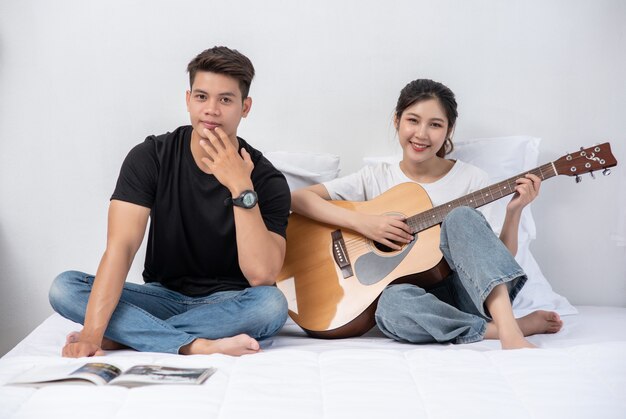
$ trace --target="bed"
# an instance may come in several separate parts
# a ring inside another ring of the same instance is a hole
[[[265,342],[262,353],[237,358],[222,355],[190,356],[137,352],[126,350],[109,352],[105,359],[124,368],[143,363],[188,367],[216,366],[217,372],[202,386],[151,386],[135,388],[58,385],[38,389],[5,385],[20,373],[36,365],[71,363],[82,365],[85,361],[61,358],[59,354],[66,335],[81,326],[53,314],[0,360],[0,419],[81,417],[92,418],[170,418],[174,417],[231,418],[467,418],[479,417],[534,418],[625,418],[626,411],[626,308],[571,305],[567,299],[553,291],[530,252],[529,245],[535,235],[535,225],[529,207],[524,212],[520,228],[520,244],[517,259],[528,275],[528,281],[514,303],[515,315],[522,316],[536,309],[556,310],[564,320],[564,328],[557,334],[532,336],[529,340],[543,349],[500,350],[498,341],[485,341],[462,345],[411,345],[391,341],[375,328],[362,337],[338,340],[321,340],[310,338],[290,320],[277,336]],[[540,140],[532,137],[507,137],[456,142],[456,157],[484,168],[495,182],[536,166]],[[265,154],[285,173],[292,188],[332,179],[339,174],[339,156],[305,153],[275,152]],[[501,224],[505,202],[497,201],[488,214],[493,225]],[[398,156],[365,158],[365,164],[397,160]],[[499,156],[491,160],[485,150]]]
[[[279,335],[268,341],[261,353],[237,358],[220,355],[186,357],[177,355],[135,352],[130,350],[114,351],[107,354],[106,361],[125,367],[141,363],[181,366],[214,366],[218,371],[202,386],[152,386],[135,388],[58,385],[38,389],[3,385],[24,370],[40,364],[70,363],[83,364],[81,360],[60,358],[59,354],[65,335],[79,326],[55,314],[50,317],[0,360],[0,418],[55,418],[68,417],[105,418],[155,418],[194,417],[227,419],[248,417],[263,418],[454,418],[458,417],[555,418],[624,418],[626,408],[626,308],[580,306],[577,315],[563,316],[565,326],[558,334],[533,336],[528,339],[543,349],[502,351],[495,340],[463,345],[411,345],[390,341],[375,328],[362,337],[340,340],[319,340],[310,338],[294,323],[288,322]]]

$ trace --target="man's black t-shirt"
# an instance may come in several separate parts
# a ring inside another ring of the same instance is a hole
[[[170,289],[192,296],[206,295],[219,291],[240,290],[249,286],[239,266],[232,204],[225,205],[225,201],[232,195],[214,176],[204,173],[195,163],[190,147],[192,126],[183,126],[170,133],[159,136],[151,136],[131,150],[123,163],[112,199],[134,203],[151,209],[146,258],[143,274],[145,282],[158,282]],[[239,138],[239,149],[245,148],[251,156],[254,166],[251,178],[259,199],[258,204],[265,224],[268,230],[285,237],[290,204],[290,195],[286,179],[261,153]]]

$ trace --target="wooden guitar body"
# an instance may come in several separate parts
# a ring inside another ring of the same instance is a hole
[[[374,326],[375,303],[385,287],[393,282],[409,282],[427,288],[441,280],[448,270],[439,248],[440,226],[436,225],[417,234],[416,240],[397,251],[387,251],[377,248],[373,242],[357,233],[318,222],[294,213],[290,216],[287,232],[288,246],[284,265],[276,284],[288,299],[290,316],[311,336],[328,338],[358,336]],[[372,200],[363,202],[331,201],[336,205],[369,214],[399,214],[407,216],[432,208],[428,195],[418,184],[406,183],[397,186]],[[345,245],[345,254],[349,256],[351,271],[341,268],[334,254],[338,246]],[[344,240],[338,241],[333,239],[333,232],[340,232]]]

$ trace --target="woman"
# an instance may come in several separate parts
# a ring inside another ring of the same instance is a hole
[[[411,284],[390,285],[381,293],[376,313],[377,326],[388,336],[399,341],[417,343],[440,342],[468,343],[486,339],[499,339],[503,349],[534,347],[525,337],[536,333],[555,333],[563,326],[558,313],[540,310],[519,319],[514,318],[511,303],[526,281],[526,276],[514,259],[517,249],[519,223],[523,208],[538,196],[541,182],[537,176],[529,174],[516,181],[515,193],[507,206],[505,219],[499,239],[493,232],[483,216],[476,210],[466,207],[456,208],[447,215],[441,226],[440,248],[453,272],[439,286],[428,291]],[[446,202],[487,186],[487,174],[481,170],[461,161],[444,158],[453,148],[451,137],[458,113],[454,93],[443,84],[425,79],[411,81],[401,92],[395,110],[394,123],[402,150],[402,159],[399,164],[382,163],[376,166],[366,166],[355,174],[292,192],[292,210],[313,219],[351,229],[395,250],[415,239],[402,216],[365,214],[330,204],[329,199],[359,201],[372,199],[394,186],[406,182],[417,182],[424,188],[435,206]]]

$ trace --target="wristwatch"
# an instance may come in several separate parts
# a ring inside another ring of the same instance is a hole
[[[249,209],[253,208],[258,202],[258,197],[255,191],[251,190],[244,190],[238,197],[234,198],[227,199],[225,203],[226,203],[230,200],[234,206],[243,207],[241,208]]]

